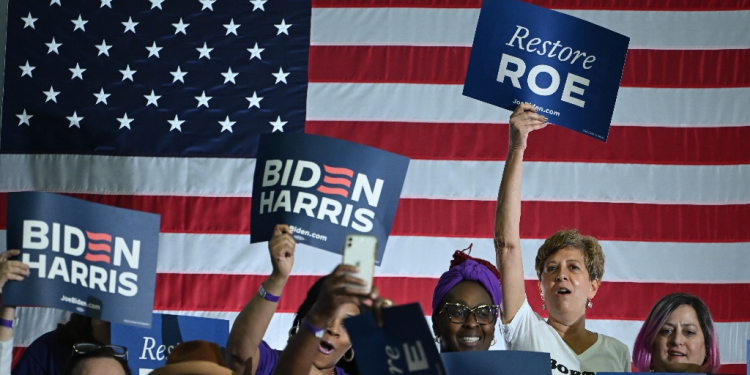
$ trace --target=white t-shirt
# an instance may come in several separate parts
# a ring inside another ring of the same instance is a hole
[[[518,350],[550,353],[551,359],[552,375],[592,375],[598,372],[631,372],[631,363],[629,350],[626,345],[614,338],[598,333],[598,340],[582,354],[578,355],[566,344],[554,328],[547,324],[545,320],[532,310],[526,299],[513,319],[509,324],[502,324],[500,329],[507,343],[510,350]]]
[[[7,375],[11,374],[11,367],[13,356],[13,347],[14,341],[11,337],[11,339],[7,341],[0,341],[0,375]]]

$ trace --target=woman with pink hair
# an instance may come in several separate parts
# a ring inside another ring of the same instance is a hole
[[[718,342],[711,315],[707,307],[702,300],[695,296],[683,293],[674,293],[661,298],[652,308],[634,343],[633,358],[634,365],[640,372],[650,372],[712,373],[717,371],[720,365]]]

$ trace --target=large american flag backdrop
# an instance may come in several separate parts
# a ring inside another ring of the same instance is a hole
[[[347,139],[412,157],[390,240],[374,284],[396,302],[420,301],[427,315],[436,278],[447,268],[452,251],[474,244],[474,255],[494,261],[492,240],[495,201],[506,151],[508,112],[461,96],[461,91],[481,2],[477,0],[313,0],[311,4],[292,0],[10,0],[0,154],[0,248],[4,249],[6,192],[45,189],[99,202],[162,214],[155,311],[233,319],[271,270],[265,244],[249,245],[249,218],[256,134],[274,131],[302,131]],[[607,257],[605,281],[587,315],[589,329],[614,336],[630,346],[652,304],[666,293],[682,291],[698,295],[708,304],[717,323],[723,367],[720,372],[745,373],[746,341],[750,336],[750,70],[750,1],[710,0],[639,1],[533,0],[536,4],[577,16],[629,36],[631,40],[608,144],[554,126],[532,134],[524,171],[522,234],[530,304],[541,313],[533,262],[536,250],[545,237],[562,228],[576,228],[601,240]],[[330,272],[340,257],[299,244],[294,271],[266,337],[272,346],[283,348],[294,312],[314,278]],[[16,341],[17,353],[62,318],[59,311],[30,307],[20,309]]]

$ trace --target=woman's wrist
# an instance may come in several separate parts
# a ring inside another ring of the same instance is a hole
[[[526,148],[526,145],[522,143],[520,140],[518,144],[511,143],[508,147],[508,155],[518,155],[522,156]]]
[[[265,289],[262,283],[259,288],[258,293],[262,298],[270,302],[277,303],[280,301],[281,295],[280,293],[277,295],[272,294]]]
[[[4,306],[0,307],[0,318],[8,320],[14,320],[16,316],[15,315],[15,310],[16,310],[15,306]]]
[[[288,276],[284,276],[272,274],[261,284],[267,292],[277,296],[281,295],[286,284],[288,280]]]

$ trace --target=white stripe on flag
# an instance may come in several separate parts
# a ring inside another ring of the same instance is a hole
[[[309,83],[307,120],[366,120],[420,122],[493,123],[508,122],[509,111],[462,95],[463,85],[344,83]],[[620,87],[612,121],[612,125],[686,127],[717,127],[750,125],[744,112],[737,110],[750,102],[750,88],[696,89],[665,89]],[[560,102],[559,107],[545,109],[562,113],[568,104]],[[704,109],[712,107],[712,112]]]
[[[74,193],[202,196],[251,196],[255,159],[226,159],[126,157],[118,158],[102,156],[64,155],[0,155],[0,191],[45,190]],[[750,178],[750,165],[699,166],[631,164],[545,162],[528,162],[524,164],[523,200],[649,203],[712,204],[750,204],[746,181]],[[410,198],[476,200],[495,201],[503,166],[503,162],[469,161],[411,160],[401,197]],[[160,178],[174,172],[176,178]],[[565,183],[549,183],[549,181],[565,181]],[[55,168],[67,164],[65,169]],[[124,172],[113,173],[116,169]]]
[[[472,46],[480,9],[442,8],[353,8],[313,8],[312,15],[311,44],[316,45],[410,45],[433,46]],[[565,10],[561,12],[581,18],[631,37],[629,48],[660,49],[693,49],[750,48],[750,30],[747,26],[750,11],[721,11],[715,12],[679,11],[614,11]],[[533,38],[535,25],[525,25]]]

